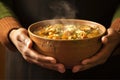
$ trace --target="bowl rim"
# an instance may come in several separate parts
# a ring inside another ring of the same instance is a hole
[[[46,40],[59,41],[81,41],[93,39],[102,37],[106,32],[106,30],[105,26],[104,26],[101,24],[97,22],[89,20],[81,19],[49,19],[47,20],[38,21],[34,23],[33,22],[30,26],[29,24],[28,31],[28,33],[38,38],[40,38]],[[95,24],[102,26],[103,30],[104,29],[103,33],[102,33],[99,35],[92,38],[78,39],[73,40],[61,39],[51,39],[42,37],[37,35],[32,32],[30,31],[32,30],[30,30],[32,26],[42,22],[51,21],[55,21],[56,20],[64,20],[68,21],[66,20],[71,21],[75,21],[73,22],[78,21],[83,22],[87,22]]]

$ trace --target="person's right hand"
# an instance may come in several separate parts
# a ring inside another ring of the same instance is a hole
[[[28,31],[27,30],[23,28],[18,28],[20,29],[15,29],[10,32],[9,36],[11,40],[16,47],[20,52],[25,60],[31,63],[33,63],[43,67],[46,68],[58,71],[62,73],[66,72],[65,71],[64,65],[59,63],[56,63],[56,59],[52,57],[46,56],[39,53],[35,50],[32,48],[33,44],[32,41],[28,36]]]

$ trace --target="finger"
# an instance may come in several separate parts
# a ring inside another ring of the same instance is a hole
[[[88,58],[86,59],[81,62],[83,64],[91,64],[96,63],[97,64],[101,64],[105,63],[105,62],[111,54],[112,53],[112,49],[110,50],[111,49],[107,46],[106,46],[102,49],[101,50],[101,51],[95,55],[90,58]]]
[[[18,50],[22,53],[26,52],[28,48],[32,48],[32,41],[28,38],[27,38],[24,40],[25,42],[22,41],[22,42],[18,40],[14,43]]]
[[[101,52],[95,53],[97,54],[93,56],[82,61],[81,63],[84,64],[93,64],[91,63],[101,64],[105,62],[110,55],[112,51],[112,48],[110,51],[110,47],[108,45],[104,45],[100,51]]]
[[[33,43],[31,39],[27,36],[23,37],[25,38],[23,43],[29,48],[32,48]]]
[[[17,43],[17,47],[20,47],[18,49],[22,54],[25,59],[29,58],[28,57],[37,61],[41,62],[52,63],[56,63],[56,59],[55,58],[43,55],[42,54],[37,52],[31,48],[30,48],[24,45],[26,44],[19,42]]]
[[[103,47],[105,48],[102,48],[100,52],[93,56],[82,61],[81,63],[85,65],[88,64],[94,64],[92,63],[100,64],[104,63],[110,55],[111,52],[110,51],[108,47],[106,46]]]
[[[81,71],[83,71],[89,69],[95,65],[89,65],[91,64],[87,65],[77,65],[73,67],[72,72],[75,73]]]
[[[27,56],[35,60],[40,62],[51,63],[55,64],[56,63],[56,59],[52,57],[46,56],[39,53],[34,50],[30,49],[29,48],[26,54],[26,56]]]
[[[61,73],[64,73],[65,72],[65,68],[63,64],[55,64],[45,63],[41,63],[43,64],[42,67],[46,68],[57,71]]]
[[[81,71],[79,70],[83,68],[83,65],[77,65],[73,67],[72,72],[75,73],[79,71]]]
[[[20,42],[18,41],[18,44],[16,45],[20,48],[18,48],[19,50],[26,59],[26,57],[29,57],[36,60],[36,61],[40,61],[40,62],[47,62],[47,63],[56,63],[56,60],[52,57],[45,56],[37,52],[30,47],[32,43],[30,40],[29,41],[27,41],[27,43],[28,45],[27,46],[23,42]],[[27,56],[25,57],[25,56]]]
[[[96,66],[98,64],[92,63],[94,64],[86,64],[82,65],[84,64],[74,66],[72,70],[73,73],[76,73],[77,72],[86,70]]]
[[[64,73],[65,72],[65,68],[63,64],[56,64],[48,63],[40,62],[34,59],[31,59],[29,56],[27,60],[27,61],[31,63],[33,63],[39,66],[49,69],[57,71],[61,73]]]
[[[108,42],[108,37],[107,36],[103,36],[101,39],[103,44],[107,44]]]
[[[25,32],[23,34],[21,31],[22,35],[18,35],[17,40],[20,42],[25,44],[26,45],[31,44],[33,42],[31,40]]]
[[[28,31],[26,29],[22,28],[19,28],[21,29],[17,29],[19,30],[15,32],[19,32],[15,34],[17,34],[17,39],[20,43],[21,42],[25,44],[32,43],[31,39],[28,37]]]

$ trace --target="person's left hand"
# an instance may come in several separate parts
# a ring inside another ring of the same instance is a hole
[[[120,41],[120,36],[119,38],[120,34],[113,29],[114,28],[110,28],[108,29],[107,30],[107,35],[106,35],[101,38],[102,44],[103,42],[103,47],[101,49],[97,54],[89,58],[82,60],[80,64],[74,66],[72,70],[73,73],[77,73],[75,72],[86,70],[98,65],[105,63],[111,54],[112,52],[119,43]]]

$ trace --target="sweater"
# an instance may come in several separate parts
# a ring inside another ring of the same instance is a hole
[[[24,27],[27,29],[28,26],[33,23],[37,21],[48,19],[58,18],[62,17],[67,18],[69,18],[86,19],[98,22],[106,26],[107,28],[111,23],[111,21],[113,18],[114,13],[116,12],[114,19],[115,19],[120,16],[119,14],[120,8],[117,10],[118,5],[120,0],[0,0],[0,42],[4,45],[10,50],[15,50],[15,48],[12,43],[9,39],[9,34],[12,29],[21,28],[19,27]],[[6,78],[8,78],[8,80],[39,80],[53,80],[73,79],[91,79],[96,78],[100,79],[105,78],[103,79],[109,78],[109,80],[112,76],[112,78],[119,77],[119,72],[120,67],[118,64],[119,58],[120,60],[119,56],[117,56],[118,58],[115,57],[108,61],[109,63],[102,66],[99,66],[93,69],[84,71],[76,73],[72,73],[71,70],[66,70],[66,72],[62,74],[56,71],[47,69],[40,66],[38,66],[34,64],[28,63],[19,52],[8,51],[8,53],[6,49],[6,75],[7,73]],[[69,14],[70,16],[67,15]]]

